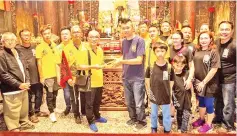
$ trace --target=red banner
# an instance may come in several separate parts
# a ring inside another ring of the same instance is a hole
[[[64,51],[62,51],[62,59],[60,67],[60,71],[61,75],[60,78],[61,76],[60,81],[60,87],[61,85],[64,89],[66,85],[66,82],[70,79],[72,79],[72,74],[68,64],[67,58],[66,57]]]

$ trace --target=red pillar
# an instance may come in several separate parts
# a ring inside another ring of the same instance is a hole
[[[47,24],[51,24],[52,28],[52,32],[57,35],[58,35],[58,32],[60,28],[59,29],[58,22],[57,7],[57,1],[43,1],[43,5],[44,23]]]
[[[194,39],[195,35],[195,16],[196,6],[196,2],[194,1],[175,1],[175,20],[179,20],[182,24],[184,21],[184,20],[188,20],[190,25],[191,26],[193,35],[192,36]]]

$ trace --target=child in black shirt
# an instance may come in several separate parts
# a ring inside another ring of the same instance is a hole
[[[157,42],[153,48],[153,52],[154,51],[157,58],[156,62],[154,64],[152,71],[147,73],[146,77],[151,79],[150,80],[150,88],[151,92],[150,92],[151,108],[151,130],[152,134],[157,132],[158,124],[157,125],[158,117],[158,106],[162,106],[163,121],[164,131],[165,133],[169,133],[171,129],[171,125],[170,106],[171,97],[170,92],[171,94],[170,87],[170,80],[171,68],[170,64],[167,63],[164,58],[167,51],[167,46],[165,43]]]
[[[191,89],[186,90],[184,84],[184,83],[188,77],[189,74],[187,70],[185,70],[186,60],[186,58],[182,55],[176,55],[173,59],[173,63],[172,65],[174,69],[174,73],[172,78],[174,82],[174,84],[172,88],[173,92],[173,103],[177,112],[177,123],[178,131],[182,130],[180,131],[183,133],[187,132],[189,121],[189,120],[191,113]]]

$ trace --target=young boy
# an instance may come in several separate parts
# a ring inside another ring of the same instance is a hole
[[[186,133],[188,128],[189,119],[191,114],[191,89],[186,90],[184,86],[184,83],[188,77],[189,73],[184,68],[186,64],[187,64],[186,59],[183,55],[176,55],[173,59],[173,63],[172,65],[174,69],[174,73],[176,73],[172,75],[172,78],[174,82],[174,84],[172,88],[173,92],[173,103],[177,111],[177,123],[178,131],[182,133]]]
[[[158,42],[154,44],[153,50],[157,58],[157,59],[154,64],[152,71],[147,73],[146,77],[151,79],[150,80],[150,87],[151,93],[150,91],[151,109],[151,133],[155,133],[157,132],[158,124],[157,125],[158,117],[158,105],[162,107],[164,133],[169,133],[171,129],[171,125],[170,106],[171,99],[170,96],[170,80],[171,68],[170,64],[168,64],[164,57],[165,57],[168,48],[165,43]]]

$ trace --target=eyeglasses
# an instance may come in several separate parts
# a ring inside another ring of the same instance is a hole
[[[99,36],[91,36],[87,38],[94,39],[99,39]]]
[[[80,31],[74,31],[71,33],[76,34],[83,33]]]
[[[8,42],[6,43],[12,42],[16,42],[16,40],[14,39],[4,39],[4,42]]]

